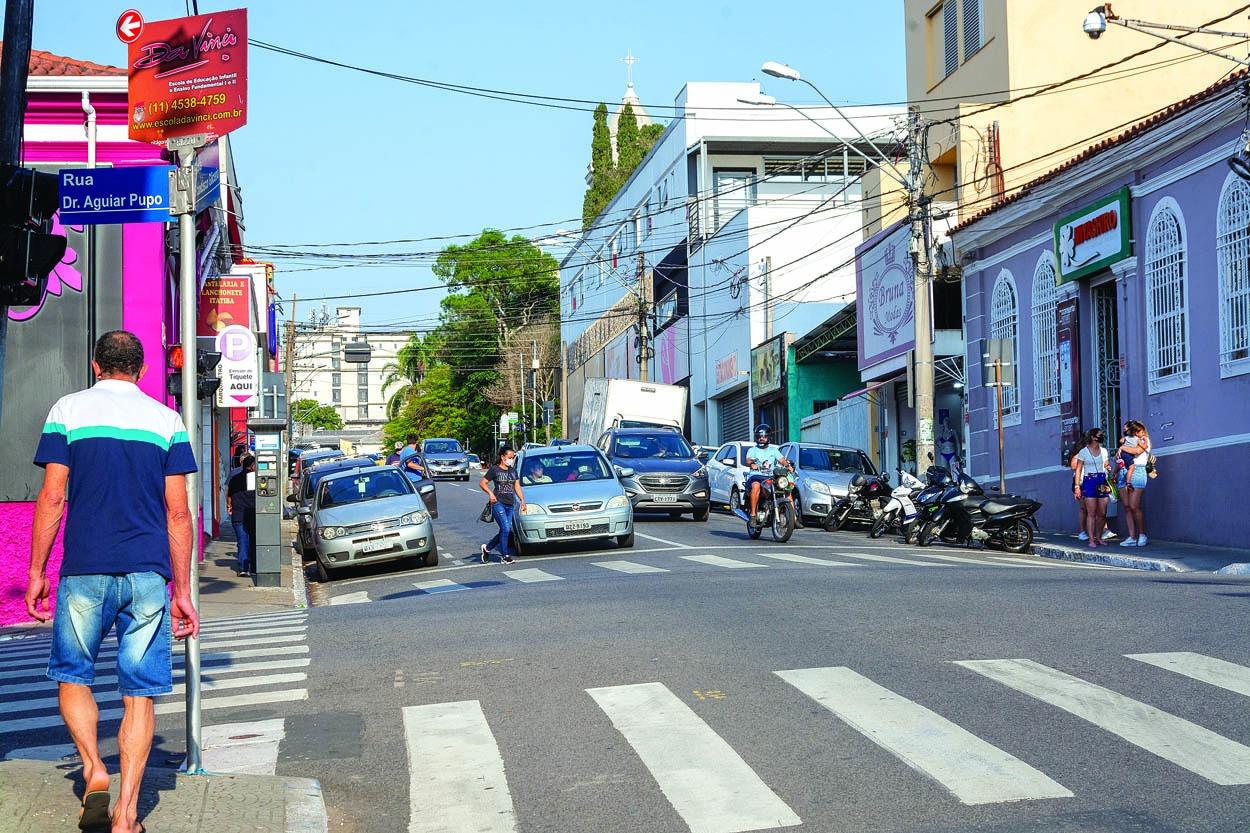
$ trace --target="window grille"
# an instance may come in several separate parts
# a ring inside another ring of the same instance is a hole
[[[1220,198],[1217,232],[1217,249],[1219,280],[1220,360],[1221,374],[1225,376],[1250,372],[1250,184],[1233,174],[1229,174]]]
[[[1033,280],[1031,305],[1032,315],[1034,366],[1034,419],[1056,415],[1059,399],[1059,385],[1056,306],[1058,293],[1055,268],[1052,256],[1047,253],[1038,264]]]
[[[1011,339],[1013,351],[1012,362],[1016,370],[1015,375],[1017,385],[1007,386],[1002,389],[1002,411],[1005,424],[1019,423],[1019,407],[1018,382],[1020,378],[1018,348],[1018,303],[1015,285],[1010,273],[1004,271],[999,276],[992,291],[991,310],[991,338],[1000,339]]]
[[[1144,280],[1147,296],[1148,386],[1151,392],[1182,387],[1189,383],[1190,367],[1188,337],[1188,320],[1187,263],[1184,236],[1178,212],[1165,202],[1157,208],[1150,222],[1147,235]]]
[[[963,0],[963,10],[964,57],[965,61],[983,45],[982,6],[983,0]]]
[[[948,76],[959,67],[958,28],[957,16],[958,4],[957,0],[948,0],[942,8],[944,43],[944,76]]]

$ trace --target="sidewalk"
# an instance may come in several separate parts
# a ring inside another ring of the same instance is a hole
[[[1072,534],[1042,533],[1035,536],[1033,554],[1044,557],[1144,570],[1167,572],[1211,572],[1250,575],[1250,551],[1150,540],[1146,547],[1121,547],[1119,537],[1109,542],[1107,546],[1091,549]]]
[[[147,768],[139,801],[139,819],[153,833],[325,833],[327,824],[319,782],[312,779],[257,775],[218,775],[188,776],[171,769]],[[80,766],[38,761],[0,761],[0,830],[27,833],[60,833],[77,829]],[[114,774],[111,787],[113,799],[117,797],[119,776]]]

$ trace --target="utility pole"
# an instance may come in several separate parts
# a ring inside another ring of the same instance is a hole
[[[0,164],[21,165],[21,146],[26,105],[26,89],[32,36],[33,14],[33,0],[6,0],[3,34],[3,53],[0,59]],[[0,408],[3,403],[3,383],[5,367],[8,313],[8,307],[0,304]]]
[[[651,310],[649,301],[651,277],[650,272],[646,267],[644,254],[638,254],[637,281],[638,286],[636,296],[637,301],[638,333],[638,352],[636,356],[639,366],[639,377],[641,381],[649,381],[649,363],[651,355],[649,324]]]
[[[521,417],[520,423],[521,427],[521,436],[520,445],[524,445],[527,440],[528,429],[526,423],[526,381],[525,383],[526,372],[522,353],[518,358],[518,368],[520,380],[520,393],[519,410]]]
[[[926,131],[918,109],[911,106],[908,113],[908,154],[909,168],[907,177],[909,212],[911,225],[911,249],[914,265],[914,306],[915,342],[913,365],[914,398],[916,419],[916,465],[919,472],[930,463],[934,449],[934,364],[931,325],[929,240],[930,236],[930,202],[924,193],[923,171],[927,157]]]
[[[294,361],[295,351],[294,344],[296,308],[298,295],[293,296],[286,328],[285,363],[286,386],[287,390],[288,427],[287,436],[289,445],[293,445],[295,440],[294,433],[294,420],[293,411],[295,378]]]
[[[532,340],[531,381],[531,392],[533,421],[532,422],[534,442],[537,442],[538,436],[538,399],[537,395],[539,364],[536,340]]]

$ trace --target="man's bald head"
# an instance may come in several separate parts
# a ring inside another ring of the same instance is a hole
[[[96,371],[100,378],[127,378],[133,381],[139,379],[145,368],[143,345],[133,333],[123,330],[114,330],[106,333],[99,337],[95,345],[93,358]]]

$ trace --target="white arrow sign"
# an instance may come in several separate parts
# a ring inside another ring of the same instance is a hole
[[[137,10],[129,9],[120,15],[116,24],[116,35],[124,43],[128,44],[136,40],[142,33],[144,26],[144,20],[142,16]]]

